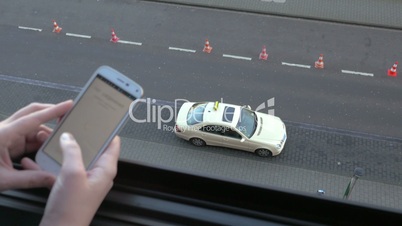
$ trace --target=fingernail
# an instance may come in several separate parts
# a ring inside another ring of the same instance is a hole
[[[65,141],[73,140],[73,137],[68,133],[64,132],[63,134],[62,132],[61,139]]]

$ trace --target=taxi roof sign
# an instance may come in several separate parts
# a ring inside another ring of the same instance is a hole
[[[219,101],[216,101],[213,108],[214,108],[214,109],[216,112],[219,106]]]

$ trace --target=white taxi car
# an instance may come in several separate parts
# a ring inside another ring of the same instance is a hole
[[[189,141],[196,146],[203,146],[207,145],[227,147],[246,151],[253,152],[262,157],[273,156],[280,154],[284,147],[287,138],[286,127],[282,120],[278,117],[263,113],[254,111],[248,106],[241,106],[224,103],[214,102],[186,102],[181,107],[177,116],[174,132],[179,137]]]

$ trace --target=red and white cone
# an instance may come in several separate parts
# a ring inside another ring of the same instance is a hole
[[[110,40],[111,42],[116,43],[120,40],[119,39],[115,33],[114,29],[112,29],[112,36]]]
[[[388,76],[395,77],[397,76],[397,69],[396,71],[398,63],[399,62],[395,62],[391,68],[389,69],[388,70]]]
[[[315,63],[315,68],[322,69],[324,68],[323,54],[320,54],[319,58]]]
[[[52,32],[56,33],[60,33],[62,29],[62,28],[58,26],[57,22],[54,20],[53,21],[53,25],[54,27]]]
[[[267,52],[266,51],[266,46],[264,45],[260,54],[259,55],[259,59],[263,60],[267,60],[268,56]]]
[[[212,49],[212,48],[209,44],[208,38],[207,40],[206,38],[205,44],[203,50],[203,52],[210,53],[211,53]]]

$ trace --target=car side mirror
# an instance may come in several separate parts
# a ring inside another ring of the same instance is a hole
[[[240,141],[240,142],[244,142],[245,140],[244,136]]]
[[[248,108],[246,109],[252,110],[250,105],[244,105],[241,107],[246,108]]]

